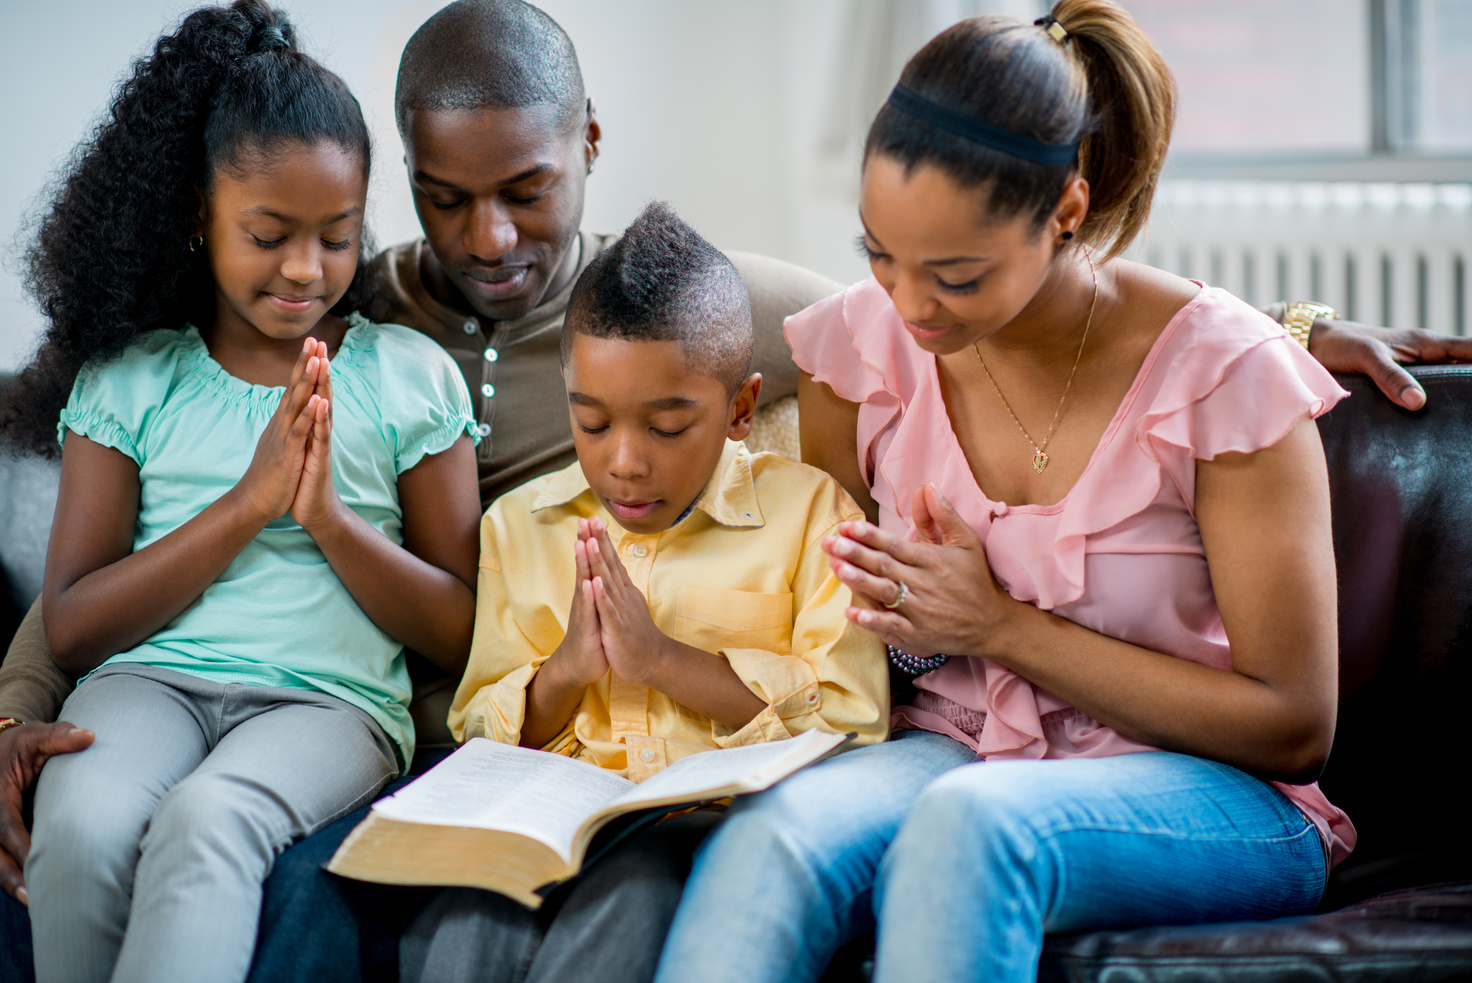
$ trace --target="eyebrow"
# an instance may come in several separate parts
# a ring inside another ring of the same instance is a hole
[[[289,216],[272,210],[265,206],[258,206],[245,210],[243,214],[250,215],[259,215],[275,219],[288,224],[299,220],[294,216]],[[331,225],[344,220],[362,215],[362,208],[351,208],[321,224],[325,225]]]
[[[991,258],[984,256],[959,256],[925,261],[924,265],[931,267],[942,267],[962,264],[987,262]],[[879,238],[873,234],[860,213],[860,220],[864,230],[864,234],[882,247]]]
[[[694,398],[679,396],[673,396],[644,402],[643,406],[648,409],[658,410],[681,409],[697,406],[697,402]],[[601,401],[590,395],[576,391],[569,391],[568,396],[569,402],[578,405],[598,407],[603,405]]]
[[[554,169],[555,165],[551,163],[542,163],[517,174],[507,180],[499,182],[499,186],[513,185]],[[423,170],[416,170],[413,175],[415,182],[434,185],[445,189],[459,191],[464,190],[457,184],[437,177]]]

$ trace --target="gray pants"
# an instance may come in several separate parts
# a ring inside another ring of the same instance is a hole
[[[398,771],[394,748],[369,715],[335,698],[304,690],[217,683],[181,673],[134,664],[106,666],[82,683],[64,705],[61,718],[97,733],[91,749],[48,761],[37,784],[33,844],[26,866],[37,981],[240,981],[247,975],[257,931],[262,884],[278,854],[290,844],[369,800]]]
[[[400,977],[403,983],[561,983],[592,979],[604,983],[646,983],[651,980],[690,869],[693,852],[723,814],[703,811],[673,818],[628,837],[575,880],[562,887],[536,912],[496,893],[466,888],[445,888],[409,927],[400,943]]]

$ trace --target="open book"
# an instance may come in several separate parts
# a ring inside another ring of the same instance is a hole
[[[471,886],[497,891],[533,909],[541,906],[541,891],[579,873],[594,835],[618,818],[646,810],[681,806],[762,790],[840,747],[849,736],[810,731],[786,740],[699,753],[680,760],[639,785],[575,758],[475,738],[396,794],[374,803],[368,817],[351,832],[326,867],[329,871],[355,879],[394,884]]]

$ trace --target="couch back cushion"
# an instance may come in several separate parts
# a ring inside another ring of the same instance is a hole
[[[1426,409],[1413,414],[1393,406],[1365,377],[1339,377],[1352,395],[1319,421],[1329,466],[1339,593],[1341,711],[1333,751],[1320,783],[1327,796],[1349,814],[1360,834],[1359,847],[1337,877],[1396,858],[1400,867],[1417,854],[1443,863],[1467,851],[1444,834],[1447,819],[1459,826],[1466,815],[1455,807],[1469,769],[1463,752],[1472,648],[1472,367],[1440,366],[1413,370],[1429,394]]]

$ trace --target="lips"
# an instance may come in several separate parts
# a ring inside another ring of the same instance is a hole
[[[513,295],[524,287],[531,268],[528,264],[487,270],[464,271],[462,275],[465,283],[470,289],[485,297],[499,299]]]
[[[267,297],[275,306],[289,313],[295,313],[307,311],[321,298],[317,296],[298,296],[267,293]]]
[[[648,518],[663,504],[661,500],[643,503],[627,503],[608,500],[607,504],[611,512],[621,521],[637,521]]]
[[[920,325],[909,322],[905,322],[906,329],[919,341],[934,341],[942,339],[955,332],[957,326],[953,325],[934,326]]]

